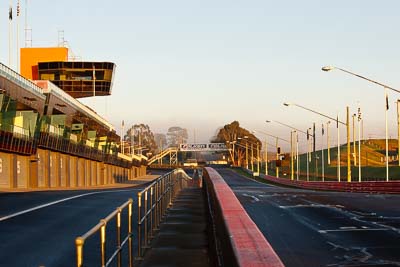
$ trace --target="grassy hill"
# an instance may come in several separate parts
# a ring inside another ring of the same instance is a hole
[[[386,176],[385,157],[385,139],[370,139],[361,141],[361,159],[362,179],[363,181],[372,180],[385,180]],[[330,147],[330,164],[328,164],[328,153],[327,149],[323,149],[324,155],[324,164],[325,180],[337,180],[337,147]],[[397,153],[397,139],[391,139],[389,142],[389,174],[390,180],[400,180],[400,167],[398,166]],[[313,153],[309,165],[310,180],[321,180],[322,166],[322,151],[318,150],[316,153],[316,161]],[[347,144],[340,145],[340,154],[341,180],[344,181],[347,179]],[[354,164],[353,147],[353,143],[351,143],[350,158],[351,156],[352,181],[358,181],[358,164],[359,160],[358,155],[358,143],[356,143],[356,158],[357,165]],[[307,158],[307,154],[300,154],[300,174],[304,180],[306,175]],[[283,163],[283,167],[280,172],[282,177],[285,172],[286,176],[290,176],[290,156],[288,156]],[[270,174],[274,176],[274,165],[270,163]]]

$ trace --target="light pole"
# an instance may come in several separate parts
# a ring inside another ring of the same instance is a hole
[[[246,140],[246,169],[248,169],[248,144]]]
[[[360,78],[383,87],[384,88],[385,102],[385,133],[386,153],[386,181],[389,181],[388,154],[388,136],[387,115],[389,107],[388,104],[388,100],[387,89],[400,93],[400,90],[394,88],[389,86],[373,80],[365,77],[361,75],[354,73],[344,69],[332,66],[324,66],[323,68],[322,66],[322,71],[326,71],[327,72],[333,70],[339,70],[346,73]]]
[[[289,143],[291,142],[287,140],[274,135],[272,135],[268,133],[258,130],[254,130],[253,133],[256,133],[254,132],[260,133],[267,136],[274,137],[276,140],[276,147],[277,155],[277,159],[279,159],[278,146],[278,140],[281,140]],[[279,170],[279,169],[280,168],[276,167],[277,168],[276,173],[277,177],[280,177],[278,176]],[[267,143],[267,138],[266,140],[266,145]]]
[[[245,151],[246,159],[246,169],[248,169],[248,141],[247,143],[248,136],[244,136],[243,138],[239,137],[236,139],[240,140],[245,139],[246,141],[246,147],[245,145],[246,153]]]
[[[324,143],[323,139],[324,133],[324,125],[322,122],[321,142],[322,140],[321,145],[321,159],[322,175],[322,181],[324,181],[325,172],[324,171]]]
[[[278,151],[279,149],[279,140],[281,140],[289,143],[291,142],[287,140],[274,135],[269,134],[258,130],[254,132],[258,132],[267,136],[270,136],[275,138],[276,140],[276,145],[275,143],[276,151],[276,160],[279,160],[279,157],[280,151]],[[279,168],[280,167],[276,166],[276,177],[279,177]],[[266,120],[267,123],[271,122],[270,120]]]
[[[398,157],[397,155],[398,162],[399,167],[400,165],[400,99],[399,99],[396,101],[397,105],[397,116],[398,132]]]
[[[355,117],[358,116],[354,113],[352,116],[352,120],[353,132],[353,154],[354,162],[354,166],[357,166],[357,160],[356,151],[355,134]]]
[[[291,152],[290,157],[291,155],[291,180],[294,180],[294,168],[293,163],[294,159],[293,146],[293,131],[291,131],[290,134],[290,140]]]
[[[265,175],[268,175],[268,150],[267,145],[268,147],[267,138],[266,136],[265,143]]]
[[[309,163],[311,160],[310,151],[311,147],[309,146],[311,146],[309,138],[311,129],[312,128],[308,128],[307,131],[307,161],[306,159],[307,165],[307,181],[309,181]]]
[[[251,169],[254,174],[254,157],[253,159],[254,155],[253,148],[253,142],[251,145]]]
[[[297,149],[297,153],[298,155],[298,137],[297,132],[303,133],[303,134],[307,135],[308,138],[310,135],[307,129],[307,132],[305,132],[287,124],[274,120],[266,120],[267,123],[274,122],[281,125],[289,128],[296,131],[297,139],[297,143],[296,145]],[[299,163],[298,161],[297,164],[297,181],[299,178]],[[307,171],[308,169],[308,153],[307,156],[307,161],[306,159],[307,165]],[[297,155],[297,160],[299,161],[299,157]],[[308,177],[308,172],[307,175]]]
[[[330,151],[330,146],[329,131],[329,126],[331,122],[332,121],[328,121],[327,124],[327,148],[328,164],[329,166],[331,162]]]
[[[299,131],[295,130],[296,134],[296,180],[299,180],[299,171],[300,173],[299,164],[299,145],[298,132]]]
[[[257,156],[257,172],[254,172],[254,169],[253,164],[254,162],[252,158],[252,168],[253,176],[259,176],[260,171],[259,158],[260,154],[259,153],[259,146],[258,142],[256,143],[249,142],[251,143],[251,150],[253,153],[253,145],[256,144],[257,146],[256,150]],[[236,145],[241,147],[246,148],[246,152],[248,149],[248,142],[246,139],[246,146],[244,146],[238,143]],[[247,170],[248,168],[248,164],[246,168]],[[243,138],[239,138],[237,139],[241,139]],[[246,161],[247,163],[247,160]]]
[[[253,173],[253,176],[259,176],[260,171],[259,158],[259,143],[257,142],[255,142],[247,141],[251,143],[251,155],[252,153],[251,160],[251,169]],[[256,158],[257,164],[257,171],[255,174],[254,169],[254,152],[253,148],[255,144],[256,146],[256,150],[257,160]]]
[[[350,137],[349,116],[349,108],[347,105],[346,110],[346,115],[347,113],[346,119],[346,123],[339,121],[338,118],[336,119],[337,123],[340,123],[346,126],[347,134],[347,181],[351,183],[351,171],[350,150]],[[286,106],[295,106],[306,110],[316,114],[332,120],[336,120],[335,119],[329,116],[319,112],[303,106],[295,103],[289,103],[287,102],[283,104]],[[339,128],[337,124],[338,132],[338,155],[339,153],[338,160],[338,181],[340,181],[340,149],[339,144],[340,146],[339,137]]]
[[[230,149],[230,154],[232,161],[232,165],[235,166],[235,145],[237,141],[238,140],[233,140],[235,141],[226,141],[227,144],[232,145],[232,149]],[[240,139],[242,138],[237,138]]]
[[[358,108],[358,156],[359,160],[358,161],[359,177],[359,182],[361,182],[361,152],[360,135],[360,128],[361,130],[360,123],[362,118],[361,117],[361,110],[359,106]]]
[[[257,141],[257,174],[254,176],[259,176],[260,174],[260,155],[259,144]]]

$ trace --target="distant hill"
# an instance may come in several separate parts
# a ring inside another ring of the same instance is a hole
[[[361,166],[385,166],[385,139],[370,139],[366,140],[361,140]],[[388,143],[389,149],[388,153],[389,155],[389,164],[397,164],[398,161],[397,157],[397,153],[398,143],[397,139],[390,139]],[[341,156],[341,165],[347,165],[347,144],[343,144],[340,146]],[[331,147],[330,151],[331,155],[331,162],[336,166],[337,151],[337,147]],[[354,166],[354,156],[353,154],[354,150],[353,143],[351,143],[351,161]],[[358,163],[358,144],[356,141],[356,145],[355,149]],[[327,153],[325,148],[324,153]]]

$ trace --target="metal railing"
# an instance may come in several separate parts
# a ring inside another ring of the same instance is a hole
[[[104,267],[109,266],[117,256],[117,265],[118,267],[122,266],[122,257],[121,252],[123,247],[128,243],[129,265],[131,267],[133,266],[133,258],[132,227],[132,209],[133,201],[134,200],[130,199],[124,203],[113,212],[103,219],[95,226],[83,235],[75,239],[76,251],[76,266],[80,267],[84,266],[83,257],[83,250],[86,239],[98,232],[100,233],[100,244],[101,262],[101,266]],[[114,251],[111,256],[107,259],[106,250],[106,231],[107,223],[114,218],[116,218],[116,247]],[[121,242],[121,214],[123,209],[128,208],[128,224],[127,222],[128,229],[127,234]]]
[[[4,150],[6,151],[20,153],[26,155],[30,155],[36,153],[36,141],[33,136],[33,133],[30,133],[29,129],[27,129],[17,126],[3,123],[0,127],[0,150]]]
[[[137,235],[138,245],[138,260],[142,259],[145,249],[149,248],[150,243],[154,235],[155,231],[159,230],[160,224],[168,209],[171,205],[176,195],[184,188],[188,186],[188,181],[192,179],[181,169],[176,169],[153,181],[151,184],[138,193],[138,231]]]
[[[2,76],[9,80],[14,82],[23,88],[29,91],[34,94],[41,99],[45,99],[46,98],[44,94],[42,89],[31,81],[25,78],[10,68],[5,65],[1,63],[0,64],[0,76]]]

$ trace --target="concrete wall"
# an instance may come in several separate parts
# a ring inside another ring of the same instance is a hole
[[[0,188],[10,188],[11,186],[12,168],[12,154],[0,152]]]
[[[95,161],[48,150],[38,149],[37,155],[26,156],[0,152],[0,189],[21,189],[68,188],[85,187],[105,185],[110,185],[127,181],[146,174],[146,166],[126,168]]]

